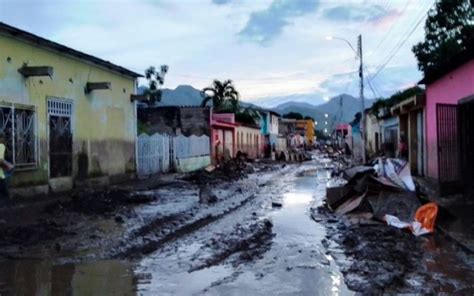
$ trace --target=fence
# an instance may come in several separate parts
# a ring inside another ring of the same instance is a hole
[[[137,148],[138,150],[138,174],[141,176],[151,175],[151,174],[168,172],[173,168],[183,171],[185,171],[199,168],[208,164],[208,163],[199,158],[205,157],[209,158],[210,163],[210,142],[209,137],[204,135],[199,137],[195,136],[186,137],[181,135],[174,137],[166,135],[155,134],[151,136],[142,133],[138,138]]]

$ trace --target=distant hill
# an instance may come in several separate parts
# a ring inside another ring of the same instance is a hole
[[[201,91],[189,85],[180,85],[174,89],[163,88],[162,93],[162,97],[161,101],[156,105],[161,106],[196,106],[200,105],[203,99],[201,95]],[[138,93],[141,94],[145,89],[144,85],[138,88]]]
[[[281,114],[292,112],[296,112],[300,113],[304,116],[309,116],[315,119],[318,123],[317,128],[322,130],[326,127],[330,130],[335,122],[349,122],[353,120],[355,114],[360,111],[360,100],[348,94],[342,94],[332,98],[328,101],[322,104],[314,105],[306,102],[312,97],[314,102],[318,102],[314,94],[310,94],[302,95],[298,94],[296,95],[286,96],[284,102],[271,109]],[[189,85],[181,85],[173,89],[163,89],[162,100],[157,106],[199,106],[202,101],[201,91]],[[241,102],[243,107],[268,106],[268,104],[261,104],[260,100],[256,104]],[[365,107],[368,108],[373,104],[373,100],[365,100]],[[145,87],[141,86],[138,93],[143,93]],[[294,99],[297,101],[285,101],[288,99]],[[275,103],[278,98],[274,97]],[[326,119],[325,114],[329,114]],[[328,124],[324,124],[327,120]]]
[[[344,94],[332,98],[326,103],[318,105],[314,105],[302,102],[287,102],[279,105],[273,108],[276,111],[282,114],[292,112],[296,112],[300,113],[304,116],[310,116],[318,122],[317,129],[323,130],[325,127],[330,130],[333,126],[335,122],[349,122],[353,120],[355,114],[360,111],[360,100],[350,95]],[[370,107],[374,101],[369,99],[370,100],[365,100],[365,108]],[[329,114],[326,119],[325,114]],[[327,121],[327,125],[324,123]]]

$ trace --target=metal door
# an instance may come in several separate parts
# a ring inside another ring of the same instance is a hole
[[[438,153],[438,176],[441,194],[446,195],[458,192],[460,188],[460,178],[459,155],[458,127],[457,114],[457,105],[441,104],[436,104],[437,118],[437,131]]]

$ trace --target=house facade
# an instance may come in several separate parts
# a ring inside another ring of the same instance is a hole
[[[399,127],[398,132],[399,138],[399,142],[404,142],[407,146],[406,156],[404,156],[409,163],[412,174],[422,176],[426,173],[425,135],[424,123],[425,113],[425,95],[416,95],[402,101],[391,107],[391,113],[398,116]]]
[[[277,145],[278,145],[279,125],[280,114],[274,111],[265,109],[256,109],[260,115],[260,131],[264,138],[264,145],[263,149],[266,157],[268,157],[271,151],[275,150]]]
[[[471,125],[474,115],[472,109],[474,90],[474,46],[472,41],[467,49],[451,59],[446,65],[424,77],[420,84],[426,84],[426,115],[425,119],[426,129],[427,176],[439,181],[441,191],[447,193],[457,190],[462,179],[464,184],[473,184],[474,172],[468,167],[462,168],[462,166],[470,162],[470,168],[474,159],[471,151],[474,147],[470,140],[472,132]],[[458,147],[464,147],[461,154]]]
[[[235,135],[236,151],[239,152],[244,153],[250,158],[254,159],[261,158],[264,152],[264,138],[260,131],[260,127],[258,126],[245,125],[238,122],[235,131]]]
[[[31,194],[70,189],[74,183],[92,179],[100,179],[105,182],[111,182],[129,177],[136,169],[135,143],[136,137],[136,103],[131,101],[136,89],[136,80],[140,75],[124,68],[7,25],[0,22],[0,127],[4,134],[7,148],[6,159],[13,163],[16,169],[11,181],[11,187],[17,187],[19,195],[26,192]],[[34,188],[21,192],[21,188]]]
[[[235,130],[237,126],[235,122],[235,114],[231,113],[223,113],[219,114],[215,113],[212,113],[211,118],[211,153],[212,163],[218,163],[224,160],[229,159],[235,157],[236,152],[235,141]]]

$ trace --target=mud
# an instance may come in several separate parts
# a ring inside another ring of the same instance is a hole
[[[239,223],[231,233],[221,234],[214,237],[197,252],[192,260],[199,257],[202,261],[201,254],[212,254],[203,260],[204,262],[197,264],[190,268],[189,272],[191,272],[219,264],[233,255],[239,253],[239,255],[228,261],[235,267],[244,262],[252,261],[262,257],[265,252],[270,249],[273,235],[272,230],[273,225],[270,220],[264,219],[253,224],[244,226]]]
[[[59,201],[50,205],[45,208],[45,212],[49,214],[56,215],[66,212],[75,212],[87,215],[107,215],[112,213],[125,206],[147,203],[157,200],[157,195],[138,194],[129,190],[117,189],[105,189],[103,190],[90,190],[78,192],[72,195],[70,200],[63,201]]]
[[[429,293],[434,291],[456,293],[464,293],[468,291],[474,291],[471,283],[463,276],[456,278],[460,270],[465,270],[466,275],[473,275],[469,265],[464,265],[463,260],[459,260],[457,250],[449,254],[450,260],[455,266],[448,265],[436,270],[429,270],[429,263],[433,258],[432,252],[426,249],[426,243],[434,237],[417,237],[406,231],[388,226],[382,223],[362,218],[354,219],[345,216],[337,217],[332,214],[326,205],[311,209],[313,220],[324,224],[327,230],[327,235],[323,241],[328,253],[334,256],[344,276],[346,285],[353,291],[373,294],[392,293]],[[447,281],[442,278],[447,279],[453,277]]]

